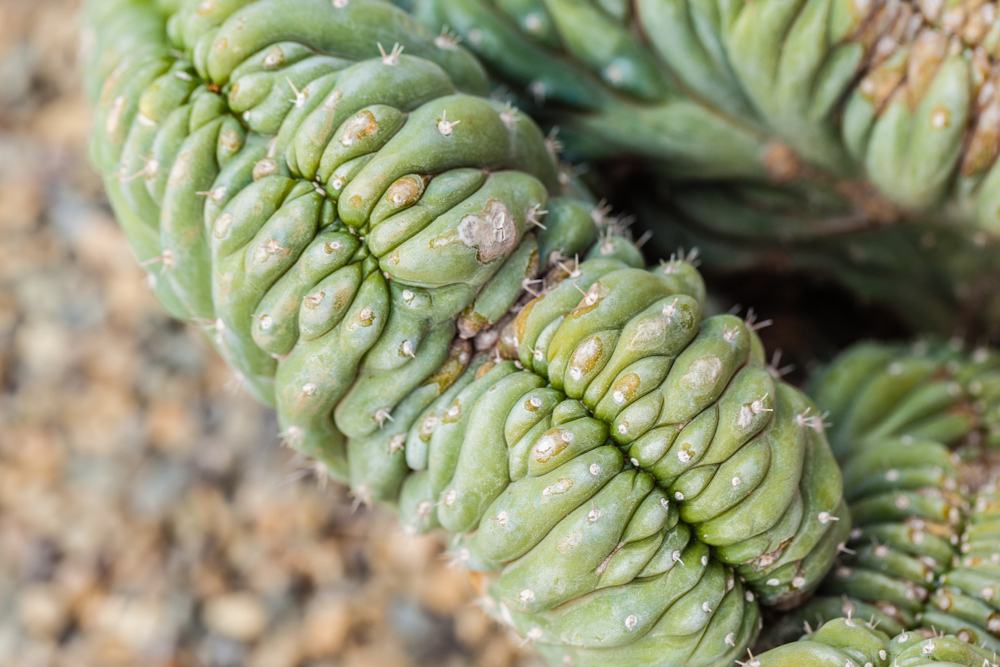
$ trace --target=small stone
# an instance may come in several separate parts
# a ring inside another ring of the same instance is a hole
[[[31,634],[40,639],[54,639],[58,637],[66,625],[69,619],[66,601],[56,588],[44,585],[34,585],[22,589],[17,600],[17,617],[21,626]]]
[[[346,644],[351,627],[352,619],[351,604],[343,597],[330,594],[310,601],[302,628],[300,641],[302,652],[307,656],[314,659],[337,656]]]
[[[244,642],[256,639],[268,624],[268,613],[263,604],[254,594],[244,592],[222,594],[207,600],[202,613],[204,622],[211,631],[222,636]]]

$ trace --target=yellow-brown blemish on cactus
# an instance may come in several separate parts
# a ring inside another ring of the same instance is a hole
[[[983,172],[995,161],[1000,150],[1000,101],[993,99],[980,113],[978,121],[966,148],[961,168],[963,175],[972,176]]]
[[[418,428],[417,435],[420,440],[425,443],[429,442],[436,426],[440,421],[440,417],[435,413],[433,412],[426,415],[421,421]]]
[[[560,538],[557,543],[557,549],[561,554],[565,555],[569,553],[583,541],[583,535],[578,530]]]
[[[489,199],[480,213],[466,215],[461,219],[456,227],[445,232],[430,240],[428,245],[433,250],[458,243],[468,248],[476,249],[476,260],[482,264],[488,264],[498,259],[505,258],[517,245],[520,239],[517,223],[508,208],[499,200]]]
[[[193,148],[178,154],[168,176],[168,181],[169,185],[174,186],[193,183],[193,178],[192,174],[194,167],[194,160],[195,156]],[[155,162],[147,164],[147,170],[151,165],[155,166]]]
[[[279,45],[273,45],[268,51],[263,61],[263,66],[268,69],[276,69],[285,63],[285,54]]]
[[[339,89],[334,89],[327,97],[324,101],[323,108],[327,110],[332,111],[338,107],[343,95],[342,91]],[[331,122],[332,124],[333,116],[328,116],[326,119],[326,125],[328,129]]]
[[[581,317],[590,312],[599,306],[600,302],[610,294],[610,290],[597,280],[584,294],[580,304],[568,314],[575,319]]]
[[[357,319],[360,325],[364,327],[369,327],[373,325],[375,320],[375,314],[373,310],[367,307],[360,310],[357,315]]]
[[[356,114],[344,124],[343,130],[339,138],[340,143],[345,147],[349,147],[361,140],[376,133],[379,128],[378,122],[372,112],[366,109]]]
[[[353,300],[355,296],[355,290],[353,286],[349,285],[344,285],[333,292],[330,296],[331,308],[332,312],[339,313],[343,312],[350,304]],[[365,311],[371,311],[365,307],[362,312],[363,315]]]
[[[933,109],[931,110],[930,119],[931,124],[934,129],[945,129],[949,127],[951,123],[951,111],[942,105],[938,105]]]
[[[456,398],[450,406],[445,411],[441,418],[441,423],[447,424],[454,423],[460,420],[462,415],[462,404],[461,400]]]
[[[899,86],[906,74],[906,58],[898,58],[887,61],[868,73],[859,83],[859,90],[862,96],[870,102],[876,111],[880,111],[892,94]]]
[[[480,213],[464,216],[456,228],[457,240],[468,247],[477,249],[477,260],[484,265],[507,256],[519,242],[519,234],[517,225],[513,215],[503,202],[495,199],[489,199]]]
[[[386,202],[395,208],[400,208],[411,205],[420,199],[423,193],[424,187],[424,180],[418,176],[412,175],[408,175],[399,179],[392,184],[387,191],[385,197]]]
[[[278,173],[278,162],[272,158],[265,158],[256,163],[252,173],[253,180],[257,181],[268,176]]]
[[[561,453],[566,449],[569,440],[563,436],[569,432],[558,428],[552,429],[541,436],[532,449],[532,458],[539,463],[545,463]]]
[[[101,88],[99,99],[99,103],[103,105],[107,103],[122,77],[128,69],[127,62],[121,64],[114,69],[104,82]]]
[[[214,43],[213,48],[216,52],[220,52],[225,51],[228,47],[228,40],[226,37],[222,37]]]
[[[529,302],[518,314],[515,320],[515,328],[518,341],[523,341],[526,330],[527,323],[531,312],[536,303],[540,302],[545,297],[543,295]]]
[[[911,109],[916,108],[928,90],[947,54],[947,38],[937,30],[923,30],[914,41],[907,64],[906,80],[908,103]]]
[[[222,131],[219,136],[219,145],[226,150],[230,152],[236,152],[240,147],[242,142],[240,134],[235,130],[230,128]]]
[[[105,131],[111,141],[116,144],[121,142],[122,138],[122,121],[125,109],[127,105],[127,98],[123,96],[119,96],[112,101],[110,108],[105,118]]]
[[[213,234],[217,239],[221,239],[228,235],[229,232],[233,223],[233,216],[228,211],[218,217],[213,227]]]
[[[439,393],[442,393],[456,381],[466,369],[471,358],[472,346],[468,341],[461,340],[456,342],[451,346],[448,357],[439,369],[424,382],[422,386],[437,384]]]
[[[596,335],[590,337],[581,343],[574,351],[569,361],[568,368],[570,375],[573,379],[579,379],[592,371],[603,353],[604,346],[602,339]]]
[[[641,386],[641,378],[635,373],[628,373],[615,382],[612,388],[612,399],[616,404],[621,405],[631,400],[638,392]]]
[[[574,485],[573,480],[569,478],[559,478],[553,483],[545,487],[542,491],[542,502],[545,503],[554,495],[560,495],[569,491]]]
[[[779,544],[777,548],[771,551],[761,555],[751,560],[749,564],[753,569],[754,572],[758,572],[771,566],[781,555],[784,549],[791,540],[786,540]]]
[[[459,316],[456,323],[460,337],[464,339],[471,338],[484,329],[490,324],[486,317],[475,311],[474,304],[470,304]]]
[[[305,308],[314,309],[320,305],[327,294],[323,291],[319,291],[304,297],[303,302]]]

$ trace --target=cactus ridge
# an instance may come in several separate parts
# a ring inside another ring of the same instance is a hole
[[[447,36],[431,37],[399,10],[374,0],[343,2],[108,0],[90,2],[92,84],[98,109],[92,151],[117,215],[159,298],[173,315],[198,324],[259,399],[275,405],[286,442],[316,460],[325,475],[349,482],[359,502],[397,502],[405,524],[420,532],[440,526],[458,535],[454,556],[487,576],[498,613],[550,654],[580,665],[631,664],[638,659],[678,665],[724,665],[743,652],[759,631],[758,601],[783,608],[799,603],[820,583],[850,527],[839,474],[815,408],[805,396],[769,374],[754,323],[730,315],[703,319],[704,282],[686,258],[675,258],[651,271],[621,228],[558,167],[538,126],[511,106],[475,96],[486,84],[478,63]]]
[[[996,532],[996,468],[992,451],[1000,441],[997,406],[1000,395],[1000,357],[983,347],[970,353],[950,344],[919,344],[909,350],[901,346],[864,343],[843,354],[815,379],[813,390],[819,404],[830,409],[837,425],[829,430],[830,442],[842,466],[845,494],[854,522],[848,544],[817,596],[774,626],[763,645],[779,644],[800,634],[804,622],[814,627],[834,618],[853,615],[892,635],[914,630],[926,635],[943,632],[991,651],[1000,651],[1000,615],[994,599],[999,580]]]

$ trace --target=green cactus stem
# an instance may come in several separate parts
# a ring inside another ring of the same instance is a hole
[[[800,633],[804,623],[813,627],[835,618],[853,615],[892,635],[908,630],[942,631],[992,651],[1000,650],[1000,627],[993,598],[998,582],[995,530],[995,448],[1000,441],[1000,357],[984,347],[970,352],[955,344],[918,344],[911,349],[893,345],[861,344],[843,354],[814,379],[813,390],[819,404],[827,408],[836,425],[828,431],[831,445],[842,466],[846,499],[854,521],[850,539],[816,597],[772,627],[763,644],[778,645]]]
[[[400,10],[376,0],[205,0],[163,4],[140,0],[94,0],[87,9],[96,29],[90,67],[100,85],[92,153],[124,229],[160,298],[174,314],[199,326],[259,400],[275,405],[286,444],[314,458],[323,474],[349,483],[358,501],[397,504],[404,524],[416,532],[441,527],[456,535],[455,558],[493,578],[498,608],[530,641],[579,665],[630,665],[655,655],[661,665],[728,665],[759,632],[759,602],[779,608],[798,604],[818,586],[850,528],[839,472],[811,401],[769,373],[754,325],[731,315],[703,319],[704,285],[698,271],[680,258],[646,271],[640,251],[559,166],[539,128],[518,109],[475,95],[486,88],[478,62],[448,37],[428,34]]]
[[[998,244],[1000,240],[1000,101],[996,66],[1000,45],[1000,14],[994,1],[931,2],[766,0],[752,2],[668,0],[539,0],[417,0],[414,12],[432,29],[453,29],[538,120],[560,129],[560,140],[577,160],[613,160],[619,175],[622,158],[637,158],[651,178],[637,179],[633,170],[617,186],[630,188],[623,201],[651,199],[646,224],[661,226],[666,243],[706,246],[705,267],[728,272],[739,266],[826,271],[848,287],[901,311],[917,329],[951,336],[957,313],[974,325],[994,326],[1000,319]],[[663,223],[664,207],[675,212]]]

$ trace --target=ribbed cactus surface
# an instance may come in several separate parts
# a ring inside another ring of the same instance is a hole
[[[401,10],[375,0],[205,0],[199,1],[95,0],[89,4],[91,78],[98,112],[92,152],[118,217],[163,304],[175,315],[200,326],[258,399],[275,405],[286,443],[315,458],[326,475],[349,482],[358,500],[395,503],[412,531],[443,528],[456,535],[455,558],[486,574],[498,610],[548,655],[574,665],[728,665],[752,643],[759,629],[759,602],[782,609],[800,603],[820,584],[850,528],[839,472],[814,404],[768,371],[753,322],[731,316],[703,317],[704,285],[697,271],[681,257],[646,271],[639,251],[558,165],[540,129],[520,110],[482,97],[486,79],[476,60],[449,36],[428,34]]]
[[[900,309],[915,326],[947,335],[958,312],[973,322],[1000,322],[1000,307],[993,288],[1000,276],[996,250],[1000,228],[1000,147],[997,61],[1000,27],[996,1],[915,2],[839,0],[763,0],[756,2],[681,0],[416,0],[417,13],[428,26],[449,26],[544,122],[559,126],[561,139],[581,159],[645,157],[662,183],[643,182],[630,196],[642,199],[665,190],[655,207],[672,206],[671,224],[684,226],[687,242],[709,247],[704,259],[712,267],[731,271],[733,264],[827,270],[851,287]],[[894,292],[906,295],[902,303],[890,296]],[[931,312],[919,307],[922,294]],[[682,235],[670,229],[670,243]]]
[[[600,154],[634,151],[669,160],[668,167],[685,176],[749,177],[781,182],[804,178],[837,189],[871,219],[895,219],[906,212],[938,211],[988,230],[1000,230],[1000,171],[994,167],[1000,144],[995,128],[1000,119],[994,68],[999,47],[1000,21],[994,2],[859,2],[855,0],[731,2],[727,1],[641,0],[634,2],[543,0],[421,0],[417,10],[430,22],[452,26],[489,65],[543,103],[571,107],[562,119]]]
[[[811,631],[799,641],[776,648],[755,657],[751,654],[738,664],[748,667],[923,667],[994,667],[998,664],[995,652],[969,643],[951,635],[934,632],[906,632],[891,636],[867,623],[848,618],[841,618],[826,623],[816,631]]]
[[[764,643],[774,645],[800,634],[805,623],[814,628],[830,619],[851,615],[891,635],[917,630],[924,634],[944,632],[993,652],[1000,650],[1000,545],[998,538],[995,454],[991,453],[1000,438],[1000,357],[983,348],[968,353],[959,346],[918,344],[915,349],[879,344],[859,345],[841,356],[816,378],[813,388],[818,402],[828,409],[836,425],[827,432],[843,470],[845,494],[854,522],[849,540],[816,597],[772,627]]]

